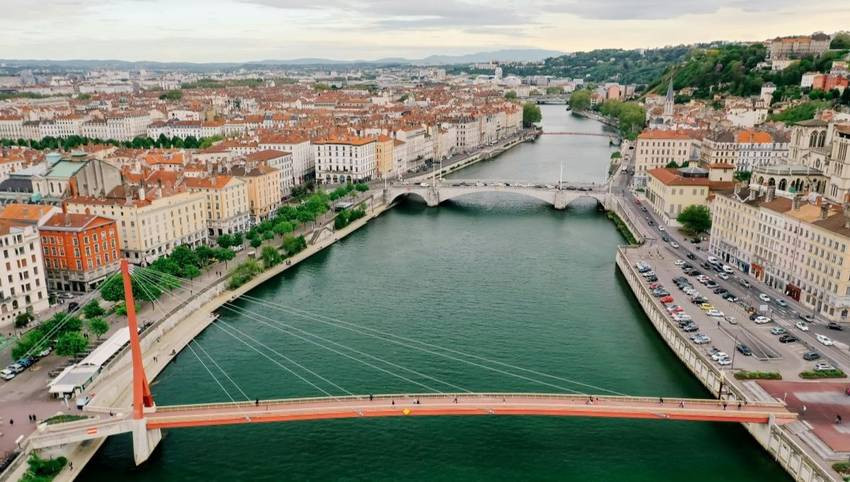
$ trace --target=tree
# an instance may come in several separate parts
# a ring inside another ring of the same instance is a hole
[[[262,239],[260,239],[259,237],[255,237],[250,239],[250,245],[254,248],[258,248],[262,243]]]
[[[682,210],[677,217],[677,221],[683,225],[686,230],[696,234],[708,231],[711,227],[711,217],[710,212],[707,206],[699,205],[691,205]]]
[[[590,107],[591,92],[587,89],[582,89],[573,92],[570,96],[569,104],[571,109],[574,111],[583,111],[589,109]]]
[[[282,247],[287,254],[288,255],[292,255],[297,253],[306,248],[306,241],[303,236],[294,237],[290,235],[286,235],[283,240]]]
[[[504,98],[508,100],[513,100],[517,99],[517,94],[515,91],[511,90],[506,92],[505,91]]]
[[[63,334],[58,337],[55,350],[58,355],[63,356],[75,356],[85,350],[88,344],[88,340],[79,332],[69,332]]]
[[[355,185],[355,189],[360,192],[365,192],[369,190],[369,188],[368,184],[363,183],[359,183]],[[845,91],[850,91],[850,89],[845,89]]]
[[[850,49],[850,32],[841,32],[834,35],[830,45],[830,49],[842,50],[845,49]]]
[[[526,102],[523,106],[523,126],[527,128],[532,126],[535,123],[539,123],[542,119],[542,114],[539,107],[535,104],[531,102]]]
[[[103,335],[109,330],[109,324],[101,317],[94,317],[89,320],[89,330],[98,340]]]
[[[83,313],[84,317],[88,319],[92,319],[101,316],[105,314],[105,310],[100,306],[97,300],[92,300],[83,307]]]
[[[751,171],[736,171],[734,174],[734,179],[738,181],[747,182],[751,179],[752,173]]]
[[[844,105],[850,106],[850,88],[845,88],[840,98],[840,103]]]
[[[267,268],[274,266],[280,263],[283,259],[281,255],[277,249],[271,246],[266,246],[262,249],[261,254],[263,262],[263,265]]]
[[[228,248],[234,245],[234,241],[232,237],[230,235],[226,234],[221,234],[217,239],[217,244],[222,248]]]
[[[675,169],[679,168],[679,165],[674,161],[669,161],[665,166],[665,168]]]
[[[177,101],[182,99],[182,92],[179,90],[170,90],[158,96],[160,100]]]
[[[23,312],[16,316],[14,324],[15,328],[22,328],[27,326],[30,322],[34,320],[33,315],[29,312]]]

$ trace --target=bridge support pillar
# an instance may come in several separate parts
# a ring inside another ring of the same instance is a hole
[[[161,440],[162,436],[160,429],[148,430],[146,426],[146,419],[133,420],[132,438],[133,442],[134,460],[137,466],[147,461]]]
[[[435,189],[429,189],[425,197],[426,203],[428,207],[436,207],[440,205],[440,200],[439,191]]]
[[[553,205],[556,210],[562,210],[566,209],[567,205],[566,192],[559,190],[555,192]]]

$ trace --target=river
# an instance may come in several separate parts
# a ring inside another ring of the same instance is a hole
[[[614,250],[622,241],[612,224],[589,203],[580,203],[561,213],[533,200],[507,195],[472,195],[433,209],[412,202],[399,206],[337,244],[255,290],[253,296],[316,313],[629,394],[698,397],[709,396],[657,336],[614,267]],[[167,434],[149,463],[133,468],[129,436],[109,440],[81,475],[81,480],[161,481],[166,480],[509,480],[748,481],[789,480],[740,426],[730,424],[598,419],[513,417],[430,418],[344,420],[175,430]],[[278,358],[281,362],[328,392],[389,393],[427,391],[413,381],[452,392],[442,381],[474,391],[552,391],[556,389],[395,345],[242,301],[241,306],[431,376],[431,380],[382,364],[387,371],[411,378],[407,382],[222,309],[222,319],[327,379],[339,389]],[[611,150],[605,137],[544,137],[462,172],[455,177],[517,179],[553,182],[565,161],[568,181],[603,181]],[[238,343],[213,324],[197,340],[250,398],[320,396],[322,392]],[[198,360],[186,349],[153,385],[155,399],[164,405],[229,400]],[[602,131],[598,123],[569,116],[561,105],[542,107],[546,130]],[[240,398],[240,392],[219,375],[233,397]],[[565,382],[555,382],[566,388],[594,391]]]

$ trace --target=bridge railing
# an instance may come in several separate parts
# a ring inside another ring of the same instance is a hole
[[[334,397],[315,397],[263,400],[258,401],[263,405],[277,405],[281,406],[320,402],[360,401],[417,399],[421,400],[436,399],[450,399],[456,397],[460,399],[513,399],[520,398],[524,399],[535,398],[549,400],[562,400],[566,402],[585,402],[591,395],[575,394],[515,393],[462,393],[420,393],[380,394],[371,396],[371,400],[369,395],[350,395]],[[659,397],[623,396],[599,396],[593,395],[594,403],[615,402],[623,403],[634,402],[644,403],[649,402],[657,403],[661,406],[674,406],[682,402],[689,408],[700,407],[723,407],[724,400],[681,398],[672,398],[664,397],[661,405]],[[189,411],[204,409],[248,408],[256,406],[257,401],[246,401],[244,402],[222,402],[165,406],[157,407],[157,412],[162,413]],[[770,409],[781,409],[785,406],[778,402],[754,402],[747,405],[749,409],[757,408]]]
[[[459,179],[445,180],[437,181],[437,187],[514,187],[544,189],[555,189],[559,188],[558,180],[549,182],[529,180],[481,179]],[[569,191],[576,190],[608,191],[609,182],[572,182],[564,181],[560,184],[560,189]],[[393,187],[399,188],[420,187],[432,187],[430,180],[424,180],[420,182],[403,182],[390,184]]]

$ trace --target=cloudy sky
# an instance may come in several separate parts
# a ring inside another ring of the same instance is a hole
[[[373,59],[391,56],[414,58],[435,54],[457,54],[504,48],[543,48],[568,52],[609,47],[640,48],[715,40],[760,40],[774,36],[817,31],[832,32],[850,27],[850,0],[810,0],[806,2],[786,0],[227,0],[0,0],[0,58],[105,59],[181,61],[240,61],[318,57],[341,59]]]

